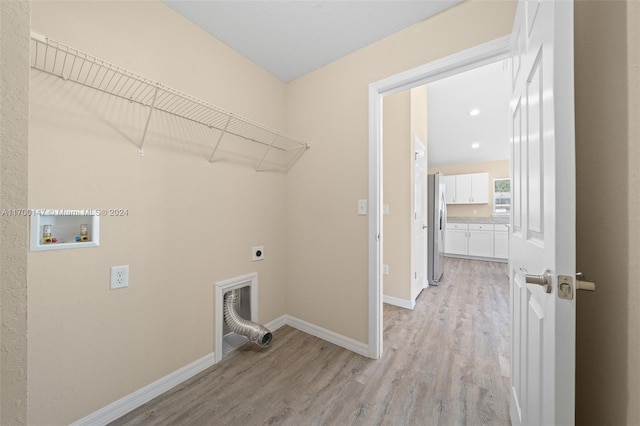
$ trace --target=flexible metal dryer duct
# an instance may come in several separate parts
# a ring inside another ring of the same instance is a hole
[[[227,292],[224,296],[224,320],[231,330],[236,333],[245,336],[252,342],[262,347],[268,346],[272,340],[272,333],[265,327],[255,322],[242,318],[236,310],[236,303],[238,296],[238,289]]]

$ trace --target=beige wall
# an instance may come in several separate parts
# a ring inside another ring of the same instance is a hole
[[[214,282],[258,271],[260,288],[259,321],[267,322],[285,314],[286,221],[285,174],[255,172],[249,167],[227,162],[206,164],[214,142],[213,135],[162,114],[153,115],[143,158],[136,153],[145,122],[146,110],[34,71],[31,80],[31,138],[29,148],[29,208],[128,208],[127,217],[103,217],[99,248],[29,253],[29,424],[66,424],[78,419],[214,351]],[[276,129],[284,129],[284,84],[159,2],[33,2],[32,29]],[[109,290],[110,265],[130,265],[130,288],[114,291]],[[265,245],[265,261],[251,263],[251,246]]]
[[[26,216],[12,214],[12,209],[22,209],[26,208],[28,179],[27,173],[29,98],[29,52],[28,47],[30,6],[28,2],[0,1],[0,213],[0,330],[0,425],[27,425],[27,258],[28,224]]]
[[[383,276],[383,295],[409,301],[411,297],[411,286],[412,282],[411,265],[412,256],[411,245],[412,178],[413,174],[412,162],[411,111],[411,94],[409,90],[386,97],[383,101],[383,138],[384,142],[383,155],[383,203],[389,206],[389,214],[383,216],[384,237],[383,244],[383,263],[389,266],[389,275]]]
[[[579,292],[577,298],[577,380],[576,387],[577,425],[640,425],[640,287],[637,280],[640,275],[640,155],[640,88],[640,37],[638,26],[640,14],[638,1],[578,1],[575,8],[576,163],[577,175],[577,268],[596,281],[596,293]]]
[[[287,89],[288,132],[313,141],[313,153],[305,156],[288,175],[287,208],[289,215],[288,309],[290,314],[360,341],[367,342],[368,288],[368,217],[356,215],[356,199],[368,197],[368,85],[383,78],[510,33],[516,4],[509,2],[469,2],[464,3],[358,51],[290,83]],[[320,255],[320,261],[309,253]]]
[[[414,198],[414,165],[413,161],[414,143],[413,135],[418,136],[426,146],[427,141],[426,122],[426,85],[383,98],[383,168],[383,203],[389,206],[389,214],[383,216],[384,237],[383,246],[383,263],[389,266],[389,275],[383,276],[383,295],[407,301],[414,300],[418,295],[413,287],[412,266],[412,217]],[[426,177],[424,185],[426,190]]]
[[[451,204],[447,206],[447,213],[449,217],[491,217],[493,213],[493,180],[499,178],[510,178],[509,160],[498,160],[489,162],[471,163],[443,166],[429,167],[429,173],[441,172],[445,175],[449,175],[473,173],[488,172],[489,174],[488,184],[489,204],[459,205]]]

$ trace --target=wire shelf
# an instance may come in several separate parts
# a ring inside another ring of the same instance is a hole
[[[153,112],[158,111],[197,123],[219,132],[209,157],[209,163],[214,162],[214,157],[226,135],[232,135],[264,147],[264,152],[261,157],[257,158],[256,171],[269,170],[262,165],[268,162],[267,157],[273,152],[287,153],[287,159],[281,166],[282,171],[288,171],[310,146],[310,145],[185,93],[164,85],[32,31],[31,36],[31,67],[35,69],[149,108],[143,134],[139,146],[139,154],[143,155],[145,141]]]

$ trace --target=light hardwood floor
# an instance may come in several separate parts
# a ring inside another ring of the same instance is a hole
[[[377,425],[508,425],[509,319],[507,268],[505,264],[447,258],[444,281],[437,287],[429,287],[420,295],[414,310],[384,305],[384,354],[379,361],[370,360],[287,326],[276,331],[272,345],[262,350],[251,347],[234,354],[182,384],[117,420],[112,425]]]

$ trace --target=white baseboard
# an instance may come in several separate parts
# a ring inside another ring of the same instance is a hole
[[[397,298],[395,297],[383,295],[383,303],[384,303],[404,308],[413,310],[415,307],[415,300],[410,300]]]
[[[215,364],[215,353],[211,353],[179,369],[148,385],[71,424],[71,426],[103,426],[121,417]],[[364,356],[368,356],[368,345],[315,325],[289,315],[283,315],[264,325],[273,332],[287,324],[299,330],[340,346]]]
[[[93,413],[71,424],[71,426],[92,426],[105,425],[119,418],[165,392],[215,364],[215,354],[211,353],[195,361],[124,397]]]
[[[286,325],[287,325],[287,315],[283,315],[263,325],[265,326],[265,327],[271,331],[274,331]]]
[[[334,332],[289,315],[285,315],[287,325],[288,325],[306,333],[327,341],[359,354],[366,357],[369,357],[369,349],[368,345],[353,339]]]

